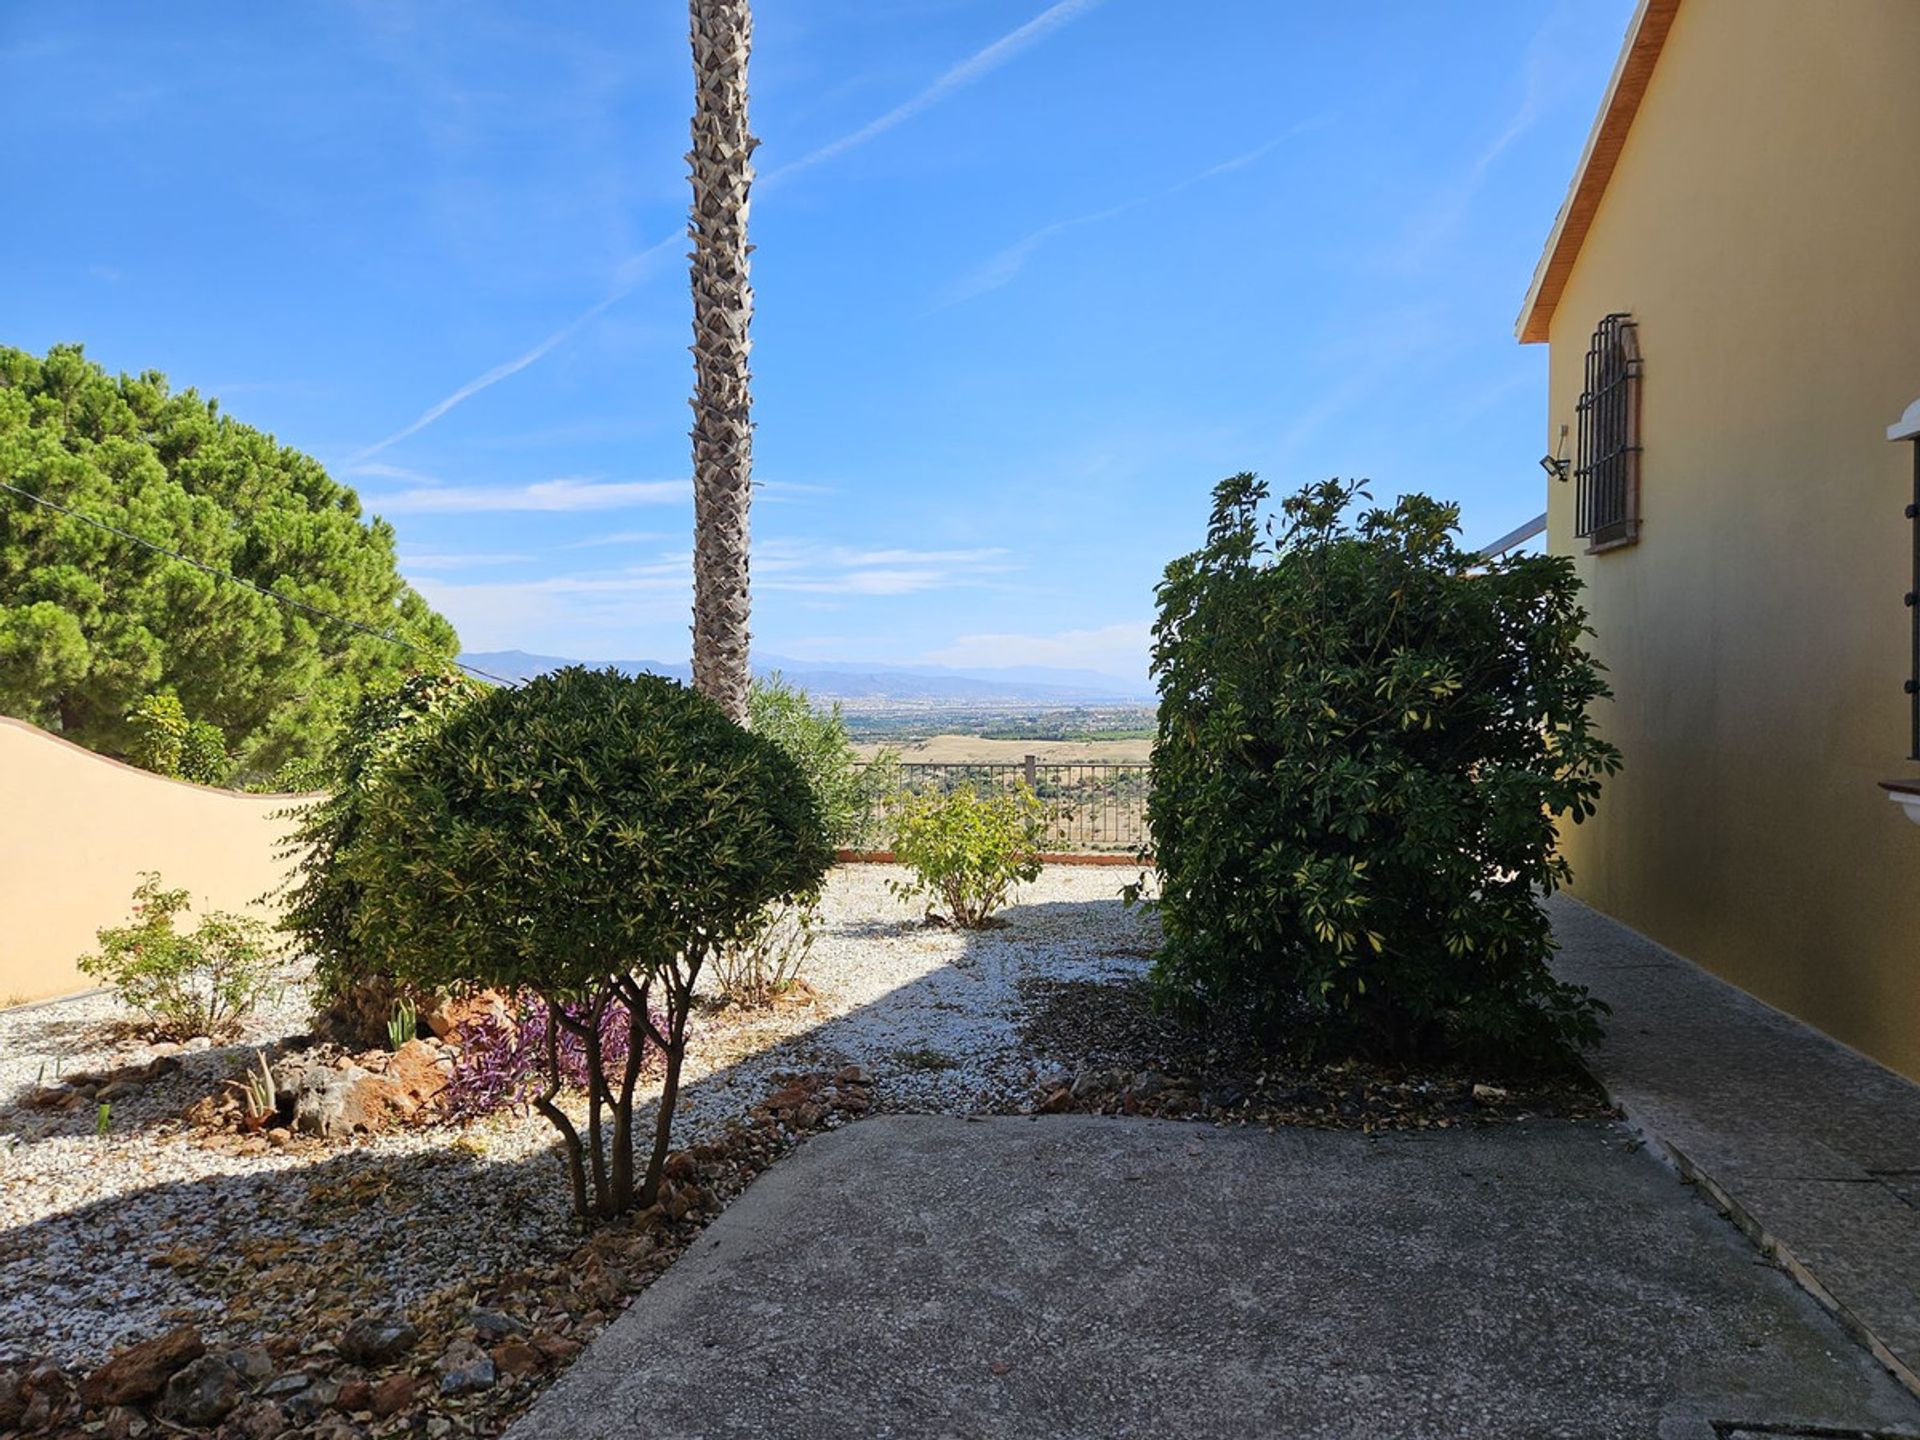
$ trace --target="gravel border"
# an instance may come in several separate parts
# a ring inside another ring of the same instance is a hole
[[[341,1145],[314,1141],[252,1155],[208,1144],[177,1119],[186,1106],[252,1061],[255,1049],[305,1032],[305,976],[293,971],[239,1044],[180,1054],[180,1069],[114,1102],[108,1134],[96,1135],[94,1110],[47,1113],[19,1108],[42,1071],[100,1070],[143,1060],[152,1052],[127,1038],[129,1016],[110,995],[0,1012],[0,1366],[50,1357],[66,1366],[92,1367],[114,1349],[188,1322],[228,1344],[338,1323],[340,1316],[423,1302],[455,1282],[564,1255],[579,1245],[550,1128],[540,1117],[503,1115],[465,1128],[434,1127]],[[1026,1109],[1042,1066],[1022,1043],[1023,981],[1123,979],[1143,974],[1153,942],[1152,919],[1118,902],[1123,876],[1109,869],[1052,868],[1016,894],[1007,928],[971,933],[926,926],[886,888],[897,868],[865,865],[837,868],[825,892],[822,935],[806,970],[812,1001],[751,1014],[723,1009],[697,1023],[674,1140],[681,1147],[716,1138],[791,1074],[857,1064],[869,1072],[874,1110],[959,1114]]]

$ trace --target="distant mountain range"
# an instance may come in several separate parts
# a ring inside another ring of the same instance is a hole
[[[1029,666],[971,669],[909,664],[887,665],[853,662],[806,661],[768,655],[755,659],[755,675],[777,673],[815,698],[868,703],[1031,704],[1152,703],[1155,697],[1147,684],[1091,670]],[[615,669],[625,673],[650,673],[686,682],[690,679],[690,665],[649,660],[580,660],[509,650],[462,653],[461,663],[505,679],[519,681],[572,664]]]

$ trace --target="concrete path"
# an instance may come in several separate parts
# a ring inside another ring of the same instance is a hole
[[[1550,906],[1562,949],[1555,969],[1588,987],[1614,1007],[1608,1038],[1594,1058],[1607,1090],[1629,1119],[1791,1272],[1916,1392],[1920,1392],[1920,1088],[1569,898],[1556,897]]]
[[[1668,1437],[1920,1434],[1920,1405],[1801,1290],[1616,1125],[1550,1122],[1487,1130],[1373,1138],[1346,1132],[1219,1130],[1181,1123],[1073,1117],[987,1120],[877,1118],[812,1141],[756,1183],[509,1433],[512,1437],[1173,1436],[1180,1437]]]

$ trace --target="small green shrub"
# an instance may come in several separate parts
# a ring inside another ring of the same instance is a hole
[[[716,949],[712,958],[718,991],[727,1003],[747,1007],[765,1006],[792,988],[817,939],[820,923],[818,895],[809,895],[767,906],[739,938]]]
[[[212,786],[225,784],[231,774],[231,765],[223,732],[214,724],[201,720],[191,720],[188,725],[179,759],[178,777],[201,784]]]
[[[247,1070],[238,1082],[241,1093],[243,1112],[248,1119],[257,1124],[276,1112],[278,1105],[278,1089],[264,1051],[256,1051],[255,1065]]]
[[[767,906],[816,891],[833,859],[810,789],[798,768],[774,742],[734,725],[713,701],[660,677],[571,668],[484,694],[411,743],[367,790],[345,864],[357,896],[350,940],[371,968],[427,989],[484,987],[531,992],[545,1002],[547,1088],[532,1101],[562,1135],[576,1212],[606,1216],[655,1201],[668,1149],[696,983],[713,952],[748,935]],[[644,1176],[635,1183],[632,1129],[636,1084],[655,1044],[665,1060],[661,1096]],[[559,1057],[563,1035],[580,1041],[588,1086],[585,1130],[554,1102],[565,1080]],[[629,1031],[622,1061],[608,1055],[602,1025],[613,1007],[624,1007]]]
[[[146,695],[125,717],[133,738],[128,757],[132,763],[161,775],[208,785],[224,784],[232,772],[224,735],[218,726],[202,720],[190,720],[178,698],[168,692]]]
[[[882,800],[892,791],[897,775],[897,755],[887,750],[865,765],[859,760],[837,702],[825,711],[814,708],[806,692],[790,685],[777,673],[754,681],[749,697],[749,728],[773,742],[800,768],[813,792],[829,841],[836,847],[863,847],[872,841]]]
[[[900,897],[929,896],[945,906],[948,920],[961,928],[982,928],[1005,902],[1014,884],[1033,880],[1040,874],[1045,815],[1043,806],[1023,782],[984,796],[968,785],[946,793],[907,794],[897,798],[892,845],[896,860],[913,871],[913,880],[889,882]]]
[[[147,695],[127,712],[126,721],[133,738],[128,754],[131,763],[160,775],[174,777],[179,776],[189,730],[189,722],[183,706],[175,695],[162,693]]]
[[[1155,967],[1165,994],[1203,1010],[1225,1010],[1331,1048],[1400,1056],[1447,1052],[1500,1062],[1547,1057],[1597,1037],[1600,1002],[1549,973],[1552,933],[1538,899],[1569,877],[1556,848],[1556,819],[1591,815],[1603,776],[1618,768],[1619,754],[1591,729],[1588,708],[1608,691],[1583,645],[1588,632],[1571,560],[1524,554],[1486,562],[1455,545],[1458,509],[1417,495],[1348,517],[1360,488],[1336,482],[1309,487],[1283,503],[1284,529],[1260,522],[1267,487],[1243,474],[1219,485],[1205,547],[1170,564],[1160,587],[1153,662],[1161,694],[1148,812],[1166,942]]]
[[[181,934],[174,919],[188,908],[188,891],[163,889],[158,873],[146,872],[134,893],[131,924],[99,930],[100,953],[79,960],[80,971],[111,986],[122,1000],[149,1015],[160,1035],[177,1040],[196,1037],[229,1038],[272,986],[278,962],[267,925],[249,917],[216,911],[203,914],[192,934]]]
[[[387,1026],[389,1051],[398,1052],[407,1042],[416,1038],[418,1033],[418,1011],[416,1003],[410,997],[401,997],[395,1001]]]

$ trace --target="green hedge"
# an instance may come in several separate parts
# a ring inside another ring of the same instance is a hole
[[[1583,645],[1589,633],[1568,559],[1528,554],[1482,563],[1454,543],[1458,509],[1417,495],[1354,513],[1365,492],[1342,481],[1311,486],[1283,503],[1281,524],[1262,523],[1266,486],[1245,473],[1218,486],[1205,547],[1170,564],[1160,589],[1153,661],[1162,696],[1148,817],[1161,879],[1165,942],[1156,973],[1167,993],[1185,1005],[1246,1015],[1271,1034],[1287,1031],[1321,1048],[1400,1057],[1444,1053],[1499,1060],[1537,1058],[1597,1037],[1600,1002],[1550,976],[1551,932],[1538,898],[1570,877],[1556,849],[1556,821],[1592,814],[1602,776],[1618,768],[1618,753],[1592,731],[1588,708],[1608,691]]]

